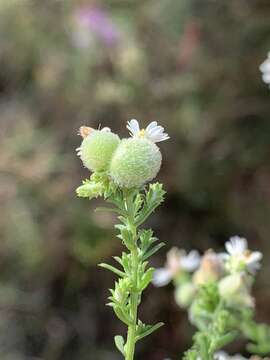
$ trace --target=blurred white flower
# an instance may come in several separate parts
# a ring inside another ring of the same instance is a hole
[[[214,360],[246,360],[246,358],[238,354],[233,356],[231,356],[224,351],[220,351],[216,352],[214,356]]]
[[[166,268],[159,268],[155,270],[152,281],[153,285],[157,287],[161,287],[166,285],[171,281],[173,276],[172,275],[170,271]]]
[[[261,64],[259,68],[262,73],[262,78],[265,83],[269,85],[270,85],[270,52],[268,52],[268,56],[266,60]]]
[[[181,256],[180,260],[180,264],[182,269],[188,272],[193,272],[200,265],[200,261],[201,259],[199,254],[198,251],[194,250],[190,251],[190,253],[182,256]]]
[[[241,306],[254,307],[254,298],[250,294],[251,286],[250,277],[246,274],[242,272],[231,274],[221,279],[218,285],[220,295],[226,302],[232,306],[237,306],[237,307]]]
[[[158,125],[156,121],[151,122],[146,128],[147,129],[140,129],[139,122],[135,119],[133,119],[127,122],[127,128],[130,132],[131,137],[137,137],[146,138],[154,143],[164,141],[168,139],[170,139],[169,138],[168,134],[164,132],[164,128],[163,127]]]
[[[176,248],[172,248],[167,255],[167,260],[165,265],[163,268],[159,268],[154,272],[152,281],[155,286],[160,287],[166,285],[177,275],[182,271],[189,272],[193,272],[200,264],[200,257],[199,253],[195,250],[191,251],[188,255],[184,250],[180,250]]]
[[[211,249],[210,249],[206,251],[201,260],[199,269],[194,273],[193,279],[195,284],[197,285],[201,285],[209,282],[218,280],[223,274],[224,272],[224,265],[223,260],[220,255],[215,252]]]
[[[253,252],[248,249],[247,239],[237,236],[232,236],[229,241],[225,243],[225,247],[228,253],[223,253],[222,255],[226,263],[227,270],[234,272],[235,271],[242,271],[247,269],[250,273],[254,274],[261,266],[260,262],[263,256],[262,253],[257,251]]]

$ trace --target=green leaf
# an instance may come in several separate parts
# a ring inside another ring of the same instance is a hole
[[[203,360],[208,360],[209,358],[208,347],[209,349],[209,342],[207,336],[201,333],[197,333],[196,337],[196,341],[198,345],[199,349],[199,353],[202,359]]]
[[[125,345],[124,338],[122,336],[118,335],[114,337],[115,344],[117,348],[123,355],[124,356],[125,356],[124,345]]]
[[[153,231],[151,229],[145,230],[147,229],[144,229],[139,232],[139,236],[141,245],[141,249],[142,253],[145,253],[154,242],[158,240],[157,238],[152,236],[153,235]]]
[[[259,344],[254,344],[250,343],[248,344],[247,345],[247,350],[251,353],[259,355],[268,355],[270,352],[270,345],[269,343]]]
[[[114,227],[120,231],[120,234],[116,236],[121,239],[128,249],[131,250],[133,247],[134,249],[136,239],[134,239],[134,235],[132,231],[128,226],[129,225],[123,225],[119,224]]]
[[[189,350],[184,353],[184,357],[183,360],[197,360],[198,358],[198,354],[196,350],[192,349]]]
[[[165,243],[162,242],[158,244],[153,247],[144,254],[142,259],[145,260],[152,256],[154,254],[158,251],[164,246],[165,246]]]
[[[114,304],[113,308],[116,315],[122,322],[129,326],[130,324],[131,326],[131,320],[129,316],[118,306],[115,306]]]
[[[149,268],[143,276],[139,284],[139,290],[142,291],[147,287],[152,280],[153,276],[154,269],[153,268]]]
[[[211,350],[214,351],[218,350],[222,348],[226,345],[230,343],[237,337],[238,333],[237,331],[231,331],[215,340],[214,342]]]
[[[141,208],[143,203],[143,195],[139,193],[138,193],[135,198],[134,205],[134,210],[135,216],[137,215]]]
[[[76,189],[76,194],[77,192],[78,197],[86,197],[90,199],[103,195],[104,188],[102,184],[97,182],[97,183],[91,180],[86,179],[86,180],[83,181],[83,184]]]
[[[131,265],[130,258],[130,254],[128,254],[124,252],[122,254],[122,258],[121,258],[117,256],[114,257],[114,258],[123,268],[125,272],[125,273],[129,273]]]
[[[97,207],[95,210],[95,212],[109,212],[118,213],[119,215],[120,211],[120,210],[114,208],[104,207]]]
[[[105,263],[102,263],[98,265],[98,266],[111,271],[112,272],[121,277],[124,277],[125,275],[125,273],[110,265]]]
[[[161,322],[158,323],[154,325],[146,325],[142,324],[140,328],[138,329],[138,333],[136,337],[136,341],[140,340],[145,337],[151,334],[155,331],[157,330],[165,324]]]
[[[163,202],[164,198],[165,192],[162,187],[162,184],[158,183],[154,183],[156,184],[151,184],[149,185],[149,189],[146,193],[144,204],[139,214],[136,218],[136,226],[138,226],[142,224],[157,207]]]

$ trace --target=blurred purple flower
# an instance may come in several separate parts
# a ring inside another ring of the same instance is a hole
[[[91,35],[94,35],[104,42],[104,44],[108,46],[112,46],[116,45],[119,41],[121,36],[119,29],[106,12],[100,8],[96,7],[81,7],[76,11],[75,16],[76,21],[79,28],[76,38],[77,45],[84,47],[88,46],[86,39],[87,34],[84,32],[89,32],[89,39],[88,44],[90,41]],[[82,36],[80,40],[80,35]]]

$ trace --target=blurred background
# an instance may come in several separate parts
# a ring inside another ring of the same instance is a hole
[[[167,245],[152,261],[152,266],[163,266],[166,252],[173,246],[203,251],[210,247],[220,251],[228,237],[236,234],[247,237],[251,248],[264,252],[263,268],[259,274],[259,280],[254,291],[258,307],[257,318],[270,324],[270,161],[270,91],[262,81],[258,67],[264,60],[270,47],[270,0],[146,0],[142,1],[122,0],[93,1],[57,0],[0,0],[0,238],[0,360],[71,360],[75,359],[116,360],[121,358],[114,348],[113,336],[125,330],[107,306],[108,289],[114,281],[112,274],[96,267],[100,261],[111,262],[111,256],[121,253],[122,249],[113,229],[116,219],[110,214],[93,212],[98,202],[76,198],[75,189],[88,174],[74,151],[81,141],[76,132],[81,125],[108,126],[123,136],[127,136],[126,121],[135,117],[145,125],[156,119],[172,137],[162,145],[163,163],[158,180],[164,183],[167,193],[166,201],[156,212],[148,224]],[[172,287],[157,289],[151,286],[145,293],[139,316],[148,323],[164,321],[166,326],[139,344],[137,358],[153,360],[178,359],[189,346],[194,329],[188,324],[186,316],[175,304]],[[245,342],[239,342],[229,349],[234,352],[243,352]]]

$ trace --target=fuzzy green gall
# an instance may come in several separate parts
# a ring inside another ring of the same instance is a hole
[[[79,149],[79,155],[83,161],[84,165],[93,171],[90,179],[86,179],[76,190],[78,196],[91,199],[101,195],[111,206],[104,209],[119,214],[118,218],[121,223],[114,227],[119,231],[118,237],[126,248],[122,255],[114,257],[118,265],[112,265],[103,263],[99,265],[118,276],[114,288],[110,290],[109,303],[118,319],[122,321],[127,327],[127,335],[125,339],[122,335],[115,335],[115,345],[126,360],[134,360],[136,343],[161,327],[164,323],[157,323],[153,325],[143,323],[138,317],[138,310],[144,289],[148,286],[152,279],[154,269],[148,266],[148,259],[162,247],[165,243],[157,243],[158,238],[154,237],[151,229],[143,229],[142,225],[157,207],[163,202],[165,193],[161,184],[157,183],[142,188],[141,185],[155,177],[161,165],[161,154],[155,142],[163,141],[169,138],[162,127],[155,122],[150,123],[147,128],[141,130],[137,121],[133,119],[127,125],[133,138],[120,141],[118,136],[111,133],[110,129],[94,130],[85,126],[80,127],[79,133],[84,139]]]
[[[140,187],[149,181],[155,178],[160,169],[162,157],[159,149],[155,143],[145,138],[131,138],[122,140],[112,158],[110,169],[110,174],[113,180],[121,187],[131,188],[136,187]]]
[[[91,129],[88,135],[84,137],[80,147],[78,149],[78,153],[85,167],[92,171],[104,171],[108,170],[112,156],[120,142],[119,136],[111,132],[109,128],[105,128],[101,130]]]

